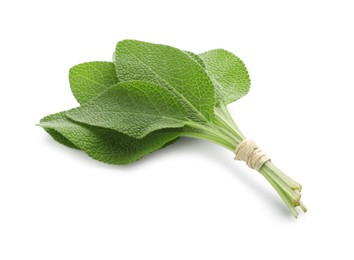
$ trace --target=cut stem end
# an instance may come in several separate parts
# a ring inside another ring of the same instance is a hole
[[[300,207],[303,212],[306,213],[307,209],[301,201],[301,190],[302,188],[300,184],[296,182],[286,175],[281,171],[270,161],[268,161],[263,165],[259,171],[269,182],[275,189],[281,197],[291,212],[294,217],[297,218],[299,214],[295,207]]]

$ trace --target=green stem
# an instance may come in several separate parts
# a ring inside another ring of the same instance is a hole
[[[232,125],[216,108],[214,112],[215,116],[214,119],[214,123],[228,131],[230,134],[234,136],[234,137],[237,141],[239,144],[244,138],[244,136],[233,126]]]
[[[193,131],[183,131],[182,136],[189,137],[191,137],[200,139],[207,140],[222,146],[226,148],[231,151],[234,151],[235,147],[234,149],[235,145],[234,144],[224,139],[220,138],[216,136],[201,132]]]
[[[270,171],[274,172],[277,176],[278,176],[290,187],[294,190],[299,190],[300,192],[302,188],[301,184],[300,184],[292,179],[279,169],[270,161],[268,163],[263,166],[264,167]]]
[[[220,108],[228,122],[232,125],[233,129],[243,138],[241,139],[245,139],[245,137],[240,130],[233,119],[228,110],[225,104],[221,103],[223,104],[220,104]]]
[[[269,176],[273,179],[275,183],[279,184],[278,185],[286,194],[294,203],[292,203],[296,206],[298,206],[301,198],[301,194],[298,193],[293,190],[280,178],[273,172],[268,172]]]
[[[297,217],[298,214],[295,208],[298,206],[302,209],[303,212],[306,212],[307,210],[300,200],[302,195],[300,193],[301,189],[301,185],[296,182],[286,175],[281,171],[270,161],[268,161],[260,168],[259,172],[269,181],[272,186],[276,185],[275,188],[295,217]],[[296,214],[293,213],[296,212]]]
[[[233,131],[231,131],[220,121],[216,118],[215,117],[213,121],[214,127],[212,128],[214,128],[228,136],[230,138],[234,140],[237,144],[241,142],[240,138],[236,137],[238,136],[234,134]]]
[[[201,139],[203,139],[208,140],[221,145],[232,151],[234,151],[235,147],[237,146],[237,142],[229,135],[227,135],[219,129],[217,128],[211,123],[204,124],[191,121],[189,121],[186,125],[185,130],[182,135],[184,136],[195,137]]]
[[[294,207],[294,206],[289,198],[286,194],[274,181],[268,174],[266,171],[261,174],[268,180],[268,181],[273,187],[277,192],[285,203],[288,208],[295,218],[299,217],[298,216],[298,213]]]
[[[211,121],[200,123],[189,121],[186,125],[184,133],[183,131],[183,136],[197,138],[211,141],[224,147],[233,152],[239,143],[246,139],[239,129],[229,113],[225,105],[221,104],[220,107],[214,109],[214,117]],[[295,218],[299,215],[296,209],[297,205],[306,213],[306,209],[300,200],[301,196],[301,185],[292,179],[274,165],[271,161],[267,161],[260,169],[259,171],[273,187],[280,196]]]

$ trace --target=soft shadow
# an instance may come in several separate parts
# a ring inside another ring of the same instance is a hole
[[[233,175],[237,180],[241,182],[245,185],[250,188],[266,203],[272,206],[274,210],[281,213],[285,217],[293,219],[292,215],[284,204],[279,196],[276,192],[271,193],[266,189],[264,185],[259,185],[254,179],[253,175],[258,173],[248,168],[246,173],[244,169],[241,170],[240,163],[242,162],[235,162],[233,159],[233,155],[230,151],[229,153],[222,148],[210,143],[200,140],[187,138],[183,138],[175,145],[175,149],[192,149],[204,156],[206,160],[212,161],[218,165],[218,167],[223,168],[225,173],[226,172]]]
[[[46,143],[46,145],[51,146],[56,149],[61,149],[62,151],[70,156],[77,157],[86,163],[95,167],[98,167],[121,174],[131,174],[132,171],[136,172],[137,168],[142,167],[147,163],[153,163],[162,159],[161,157],[168,157],[173,156],[177,153],[185,151],[186,149],[193,150],[197,153],[202,154],[206,160],[212,161],[229,174],[231,174],[239,181],[250,188],[266,203],[272,206],[276,211],[281,213],[285,217],[292,217],[291,214],[278,196],[279,195],[275,192],[271,194],[263,185],[259,185],[254,179],[250,173],[257,173],[255,172],[245,172],[244,169],[240,169],[239,162],[235,162],[233,159],[233,155],[230,151],[229,153],[224,149],[206,141],[189,138],[181,138],[177,142],[151,154],[131,164],[125,165],[114,165],[101,162],[93,159],[83,152],[82,151],[67,147],[53,140],[50,136],[47,136],[41,140]]]
[[[123,169],[123,166],[116,165],[104,163],[93,159],[85,153],[83,151],[68,147],[64,145],[63,145],[56,141],[48,135],[45,135],[41,140],[45,145],[57,150],[65,154],[69,157],[74,157],[79,160],[91,166],[104,168],[105,169],[117,171],[117,167]]]

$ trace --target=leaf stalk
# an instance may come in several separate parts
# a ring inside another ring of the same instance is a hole
[[[241,132],[232,118],[225,105],[222,105],[215,109],[214,115],[212,123],[201,124],[192,122],[187,126],[191,129],[184,132],[184,136],[192,137],[209,140],[226,148],[233,152],[234,152],[238,144],[242,142],[246,137]],[[299,207],[304,212],[308,211],[301,201],[301,194],[302,186],[288,176],[273,164],[272,161],[268,161],[258,170],[272,186],[280,196],[289,210],[296,219],[299,214],[295,207]]]

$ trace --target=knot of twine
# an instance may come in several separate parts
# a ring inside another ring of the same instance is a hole
[[[236,155],[234,159],[237,160],[245,161],[246,163],[249,167],[258,171],[262,167],[264,163],[270,160],[270,158],[265,155],[259,148],[254,141],[249,139],[246,139],[237,145],[235,152],[235,156]]]

